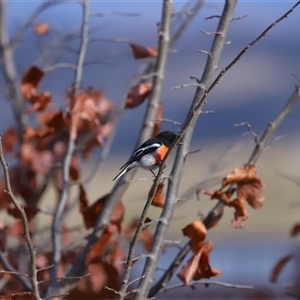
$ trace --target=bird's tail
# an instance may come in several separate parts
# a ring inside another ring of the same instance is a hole
[[[126,168],[122,170],[112,181],[115,181],[125,174],[128,170],[129,172],[128,168]]]

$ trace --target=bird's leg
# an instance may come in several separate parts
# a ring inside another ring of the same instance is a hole
[[[154,176],[156,178],[157,175],[152,171],[154,170],[150,170],[151,172]]]

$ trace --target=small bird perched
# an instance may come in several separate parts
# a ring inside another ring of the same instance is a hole
[[[151,171],[155,175],[152,170],[156,169],[160,165],[169,149],[176,137],[176,134],[170,131],[163,131],[156,136],[147,140],[134,152],[130,158],[120,169],[122,171],[112,180],[114,181],[118,179],[130,170],[136,167],[140,167]]]

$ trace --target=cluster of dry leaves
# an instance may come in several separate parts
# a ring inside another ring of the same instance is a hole
[[[235,228],[244,228],[244,223],[248,217],[246,206],[247,202],[253,209],[259,209],[263,205],[264,199],[262,195],[264,188],[264,184],[261,180],[256,173],[256,169],[254,165],[248,165],[243,168],[236,168],[229,174],[223,179],[220,189],[216,190],[211,190],[199,189],[197,192],[198,195],[203,194],[211,196],[211,199],[216,199],[222,202],[226,206],[235,208],[234,217],[232,221],[232,226]],[[218,219],[222,216],[220,215],[215,218],[214,223],[210,227],[214,226],[218,221]],[[236,193],[236,198],[231,199]]]

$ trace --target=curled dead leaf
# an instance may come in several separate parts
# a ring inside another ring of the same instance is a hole
[[[164,196],[163,194],[163,190],[164,184],[162,183],[158,185],[156,193],[154,198],[151,204],[153,206],[163,208],[165,204]]]
[[[154,129],[153,127],[152,137],[155,137],[161,130],[161,119],[163,118],[163,114],[164,106],[162,103],[160,103],[158,108],[155,120]]]
[[[37,208],[27,205],[23,207],[25,213],[28,221],[29,222],[33,219],[38,212],[39,210]],[[7,210],[8,214],[14,217],[14,218],[22,220],[22,216],[20,212],[17,208],[13,207],[9,207]]]
[[[291,229],[290,234],[293,238],[294,237],[298,235],[300,231],[300,223],[296,223],[298,224],[294,224]]]
[[[149,251],[152,245],[153,239],[153,231],[148,227],[150,226],[145,226],[147,227],[143,227],[143,229],[139,237],[139,241],[141,241],[144,247],[147,251]],[[131,223],[130,223],[128,227],[125,231],[125,237],[130,240],[131,240],[133,235],[136,230],[139,223],[139,220],[137,219],[133,219]]]
[[[29,99],[36,93],[36,90],[44,74],[44,72],[37,67],[33,66],[26,70],[26,71],[21,80],[21,91],[24,98]]]
[[[248,218],[248,216],[246,208],[246,204],[244,199],[235,199],[229,203],[228,206],[230,206],[234,208],[235,210],[234,215],[234,219],[232,220],[232,224],[233,228],[242,228],[244,227],[244,223]]]
[[[109,194],[107,194],[100,198],[95,202],[89,206],[89,201],[86,193],[82,185],[80,185],[80,193],[79,210],[83,217],[86,230],[94,227],[98,219],[100,213],[104,205],[108,198]],[[116,226],[117,232],[122,233],[123,228],[124,206],[122,202],[120,201],[117,206],[112,215],[110,220],[110,224]]]
[[[199,252],[199,251],[203,246],[205,241],[207,230],[207,229],[204,224],[201,220],[197,220],[183,228],[182,231],[183,235],[189,237],[191,241],[192,245],[192,250],[195,254]]]
[[[156,57],[158,54],[158,52],[156,48],[147,48],[137,44],[133,43],[129,43],[130,47],[131,47],[132,53],[135,59],[138,59],[150,57]]]
[[[103,95],[100,91],[96,91],[89,89],[80,93],[74,97],[69,97],[69,105],[68,109],[70,113],[71,117],[70,124],[70,135],[72,139],[76,139],[78,137],[78,133],[80,133],[92,130],[97,138],[100,145],[104,144],[103,143],[103,139],[107,136],[108,132],[108,128],[102,130],[102,126],[108,121],[108,118],[114,106],[112,102],[103,96]]]
[[[222,184],[222,188],[230,184],[237,184],[238,188],[238,197],[246,200],[250,206],[252,206],[255,210],[261,207],[264,201],[264,197],[262,195],[263,190],[265,186],[261,180],[256,173],[256,169],[254,165],[248,165],[243,168],[236,168],[229,174],[224,178]]]
[[[98,262],[102,260],[102,256],[104,252],[105,248],[106,248],[112,236],[116,231],[116,226],[109,224],[105,229],[103,233],[97,241],[91,248],[86,258],[86,264],[94,263]]]
[[[18,139],[16,131],[14,128],[8,128],[10,129],[6,130],[2,137],[2,144],[3,152],[5,153],[10,152],[13,150],[17,143]]]
[[[144,82],[146,83],[140,83],[131,88],[127,96],[125,108],[134,108],[138,106],[144,102],[151,92],[152,90],[152,83]]]
[[[275,283],[277,282],[278,277],[282,271],[282,270],[285,266],[293,257],[292,255],[287,255],[283,257],[276,263],[271,272],[270,282]]]
[[[201,248],[190,258],[186,264],[182,266],[177,276],[184,284],[188,286],[191,280],[198,280],[204,278],[208,278],[218,276],[220,277],[221,271],[215,269],[210,266],[209,258],[209,254],[213,248],[213,243],[209,242],[207,245],[203,244]]]

